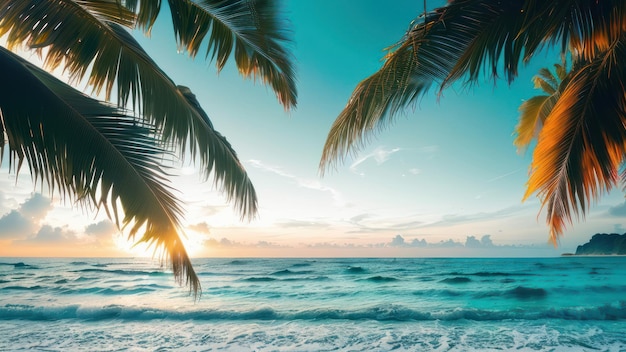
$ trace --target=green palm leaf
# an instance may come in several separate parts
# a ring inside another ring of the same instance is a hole
[[[95,87],[96,93],[104,89],[108,100],[115,86],[118,97],[118,103],[125,107],[128,103],[141,109],[142,115],[152,124],[156,126],[165,143],[172,143],[182,152],[188,148],[194,158],[197,154],[206,176],[214,174],[217,185],[221,186],[228,198],[241,213],[243,217],[253,217],[257,209],[257,199],[253,186],[231,145],[214,129],[208,117],[197,104],[191,102],[179,88],[154,62],[125,29],[114,23],[93,14],[90,7],[83,7],[84,3],[93,2],[20,0],[3,0],[7,5],[0,14],[0,28],[10,36],[9,44],[24,43],[31,47],[46,48],[45,61],[51,70],[62,64],[69,75],[76,80],[86,74],[89,66],[89,82]]]
[[[130,226],[130,237],[142,232],[140,240],[162,249],[173,270],[176,279],[189,285],[191,290],[197,294],[200,289],[200,283],[181,240],[182,233],[179,219],[182,213],[180,205],[166,181],[166,175],[160,165],[164,152],[154,134],[156,130],[149,125],[138,124],[135,117],[127,115],[119,109],[91,98],[79,92],[6,49],[0,47],[0,64],[3,83],[0,87],[1,132],[6,133],[12,158],[16,158],[19,163],[26,160],[35,179],[47,184],[51,190],[58,189],[60,193],[69,196],[76,195],[78,201],[90,204],[98,208],[102,207],[119,223],[119,214],[123,214],[122,226]]]
[[[202,45],[206,44],[206,57],[215,60],[218,71],[222,69],[230,57],[234,53],[235,62],[241,74],[245,77],[259,78],[273,89],[280,103],[287,109],[296,107],[297,92],[291,55],[284,46],[289,43],[289,36],[284,25],[276,15],[279,11],[277,2],[272,0],[205,0],[201,1],[181,0],[168,0],[175,35],[180,49],[185,50],[193,57],[197,55]],[[124,5],[138,14],[138,24],[149,32],[161,9],[161,1],[120,0]]]

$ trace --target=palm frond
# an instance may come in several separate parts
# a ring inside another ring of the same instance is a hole
[[[290,41],[285,25],[279,19],[278,2],[271,0],[206,0],[195,2],[188,0],[168,0],[171,12],[176,39],[180,48],[185,49],[193,58],[198,53],[202,44],[207,43],[206,56],[214,60],[218,71],[222,69],[232,53],[240,73],[245,77],[259,78],[273,89],[280,103],[287,109],[296,107],[297,93],[291,54],[285,47]]]
[[[545,92],[549,94],[553,94],[558,88],[559,83],[557,79],[553,73],[547,68],[541,68],[536,76],[533,77],[533,80],[535,88],[541,88]]]
[[[344,109],[336,119],[327,138],[319,168],[323,174],[326,167],[351,151],[358,149],[372,132],[390,122],[394,114],[413,102],[434,84],[439,86],[440,92],[462,78],[468,83],[476,82],[484,72],[495,80],[502,73],[509,83],[517,76],[520,63],[529,61],[544,46],[560,43],[563,56],[572,49],[575,55],[587,59],[611,46],[626,28],[626,2],[620,0],[594,1],[561,0],[549,1],[540,0],[518,1],[476,0],[452,0],[445,6],[427,14],[425,19],[416,19],[410,30],[386,58],[382,68],[376,73],[358,84]]]
[[[200,292],[200,283],[181,240],[182,232],[180,222],[182,211],[179,200],[173,194],[160,163],[164,152],[154,134],[156,131],[153,126],[139,123],[134,116],[127,115],[118,108],[86,96],[20,57],[0,47],[0,75],[3,83],[0,87],[0,115],[3,129],[7,136],[12,158],[17,158],[20,163],[25,159],[36,182],[46,183],[51,190],[70,197],[75,195],[77,201],[91,204],[96,207],[104,207],[112,218],[118,219],[118,205],[124,215],[122,226],[131,226],[130,236],[134,237],[142,230],[141,240],[154,245],[164,251],[165,258],[169,261],[177,281],[187,284],[196,295]]]
[[[551,96],[545,95],[538,95],[540,96],[535,96],[523,102],[519,107],[520,115],[518,124],[515,128],[516,137],[513,144],[522,150],[527,148],[531,141],[537,137],[547,115],[542,113],[547,102],[551,100]]]
[[[589,62],[582,62],[573,68],[570,79],[566,83],[561,95],[547,118],[538,138],[538,143],[535,149],[525,199],[536,192],[546,210],[551,239],[555,244],[564,230],[567,223],[571,223],[573,216],[584,215],[590,202],[596,200],[605,192],[617,185],[619,168],[623,164],[626,151],[626,130],[624,126],[626,119],[626,90],[623,84],[626,80],[626,70],[623,63],[626,58],[626,34],[621,40],[615,43],[609,51]]]
[[[520,113],[519,122],[515,129],[516,137],[513,144],[518,147],[518,150],[525,150],[529,145],[533,139],[537,138],[542,127],[557,101],[568,80],[565,65],[555,64],[556,76],[548,68],[541,68],[536,76],[532,77],[536,89],[540,88],[549,95],[541,95],[533,97],[523,102],[519,108]]]
[[[469,80],[476,80],[483,67],[489,66],[491,74],[496,75],[501,53],[505,51],[506,73],[510,80],[517,72],[517,61],[513,59],[523,47],[511,33],[518,33],[523,24],[520,5],[516,2],[472,1],[451,1],[447,6],[427,14],[425,19],[417,19],[399,43],[391,48],[383,66],[378,72],[358,84],[348,103],[331,128],[325,144],[319,170],[324,173],[326,166],[361,145],[369,134],[392,121],[392,116],[422,95],[434,84],[438,84],[441,90],[465,74],[469,75]]]
[[[137,14],[137,18],[136,25],[141,28],[143,28],[146,33],[149,34],[161,10],[162,0],[151,0],[147,1],[137,0],[117,0],[125,7],[131,11]]]
[[[118,97],[118,103],[124,106],[129,104],[141,111],[143,117],[157,127],[165,142],[178,146],[182,154],[188,145],[193,157],[198,155],[206,176],[215,172],[217,185],[221,186],[228,198],[234,200],[236,209],[241,212],[242,217],[253,217],[257,210],[256,192],[230,144],[212,126],[207,116],[198,105],[192,105],[170,78],[164,73],[126,30],[115,23],[104,21],[91,13],[91,9],[69,0],[49,1],[27,0],[3,0],[8,4],[0,20],[0,28],[8,33],[11,43],[23,42],[28,46],[47,49],[45,60],[48,67],[52,69],[62,65],[71,78],[80,79],[89,71],[89,81],[98,93],[103,88],[108,100],[115,87]]]

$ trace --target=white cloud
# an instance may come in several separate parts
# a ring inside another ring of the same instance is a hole
[[[488,183],[494,182],[494,181],[502,179],[515,174],[523,170],[524,169],[518,169],[513,171],[497,176],[492,178],[486,181]]]
[[[88,225],[85,229],[85,234],[94,236],[98,238],[110,238],[115,234],[119,233],[117,226],[112,222],[107,219],[96,223]]]
[[[193,224],[188,226],[189,229],[196,232],[203,234],[210,234],[210,228],[207,222],[200,222],[202,223]]]
[[[32,243],[35,242],[41,244],[48,244],[71,243],[76,244],[77,238],[75,232],[71,231],[67,226],[61,227],[53,227],[49,225],[43,225],[34,237],[24,240],[18,242],[28,242]]]
[[[49,198],[45,197],[39,193],[34,193],[30,198],[20,205],[19,212],[24,216],[38,222],[38,221],[42,220],[53,207]]]
[[[0,217],[0,237],[8,239],[22,239],[32,235],[40,228],[40,223],[52,208],[51,202],[49,198],[45,197],[38,193],[35,193],[23,203],[19,207],[17,210],[12,210],[8,213]]]
[[[35,232],[37,228],[36,224],[31,221],[23,216],[18,210],[13,210],[0,218],[0,238],[11,239],[17,239],[22,238]]]
[[[291,180],[300,187],[317,191],[329,193],[334,201],[335,205],[342,207],[347,205],[341,193],[335,189],[324,184],[318,180],[302,178],[284,171],[282,169],[264,164],[261,160],[249,160],[246,162],[257,168],[273,173],[277,175]]]
[[[368,160],[372,159],[376,161],[377,165],[380,165],[384,163],[389,159],[391,155],[403,149],[400,148],[394,148],[389,150],[382,146],[378,146],[375,150],[368,154],[358,159],[350,165],[350,170],[357,174],[364,175],[358,171],[357,167]]]

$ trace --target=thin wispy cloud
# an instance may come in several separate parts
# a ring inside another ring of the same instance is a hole
[[[297,186],[308,189],[329,193],[337,206],[345,206],[346,204],[341,193],[335,189],[324,184],[318,180],[304,178],[294,175],[276,167],[264,164],[262,161],[253,159],[246,161],[252,166],[275,174],[282,177],[292,180]]]
[[[391,155],[403,149],[399,148],[387,149],[383,146],[380,146],[370,153],[366,155],[361,157],[354,162],[350,166],[350,170],[355,173],[360,174],[357,169],[358,166],[367,161],[373,159],[378,166],[384,163],[389,159]]]
[[[490,183],[507,177],[515,174],[523,170],[522,168],[515,170],[492,178],[487,180],[486,183]]]

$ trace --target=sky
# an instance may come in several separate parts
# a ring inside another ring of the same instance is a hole
[[[458,83],[437,96],[434,89],[394,119],[394,124],[374,135],[367,144],[321,177],[318,166],[327,133],[357,84],[382,66],[383,49],[399,41],[413,19],[423,11],[422,2],[400,0],[381,4],[378,0],[304,0],[283,2],[284,11],[291,27],[299,96],[297,109],[286,112],[269,89],[258,82],[242,79],[232,62],[220,73],[201,55],[194,59],[177,50],[167,12],[162,13],[149,39],[139,32],[135,33],[142,46],[176,83],[190,87],[220,133],[226,136],[237,152],[255,186],[259,199],[259,217],[244,223],[211,182],[203,182],[193,163],[178,164],[172,182],[185,206],[185,241],[190,255],[197,257],[412,257],[435,256],[524,257],[554,256],[573,251],[596,233],[626,232],[624,194],[618,189],[604,196],[583,219],[568,227],[557,248],[548,243],[548,231],[539,201],[534,195],[522,203],[532,152],[518,152],[512,142],[520,103],[538,93],[530,81],[540,67],[549,67],[560,59],[553,53],[542,53],[522,69],[518,78],[511,84],[486,78],[471,88]],[[101,213],[79,207],[57,194],[52,195],[33,185],[26,166],[18,176],[9,171],[6,154],[0,170],[0,256],[151,256],[152,251],[135,245]],[[430,9],[444,2],[428,1]]]

